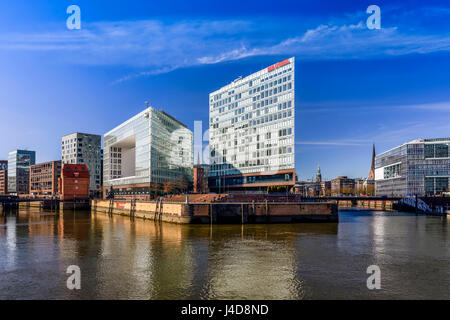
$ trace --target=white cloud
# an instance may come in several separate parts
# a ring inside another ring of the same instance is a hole
[[[302,145],[321,146],[364,146],[372,142],[368,140],[327,140],[325,141],[296,141],[295,144],[298,145]]]
[[[9,51],[18,50],[47,51],[65,62],[92,65],[113,65],[128,66],[142,70],[115,81],[120,82],[137,77],[171,71],[178,68],[236,60],[251,56],[264,55],[296,55],[299,59],[312,60],[337,59],[360,59],[416,53],[423,54],[433,52],[450,50],[450,36],[437,34],[414,34],[407,32],[402,32],[396,27],[384,28],[380,30],[368,30],[362,21],[341,25],[325,24],[306,30],[302,27],[284,23],[284,21],[273,18],[270,25],[266,25],[260,20],[195,20],[170,23],[154,20],[85,23],[82,30],[70,30],[28,34],[18,33],[0,34],[0,49]],[[299,34],[292,36],[292,31],[297,29]],[[272,30],[275,23],[277,31]],[[284,37],[279,35],[290,34]]]

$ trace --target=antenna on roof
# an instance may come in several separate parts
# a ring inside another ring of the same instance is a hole
[[[146,106],[146,109],[150,108],[149,107],[149,102],[147,101],[144,102]],[[145,118],[148,119],[149,119],[149,112],[146,112],[145,114]]]

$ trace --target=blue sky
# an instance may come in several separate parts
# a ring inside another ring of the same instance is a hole
[[[166,1],[29,1],[0,1],[0,159],[6,159],[8,151],[18,148],[36,149],[38,162],[60,159],[60,136],[77,131],[102,134],[145,108],[144,101],[173,115],[193,129],[194,120],[203,120],[205,130],[208,122],[208,94],[242,75],[247,75],[288,57],[296,56],[296,170],[300,179],[311,179],[320,163],[323,176],[330,179],[338,175],[361,177],[369,175],[372,142],[379,153],[411,139],[450,136],[450,7],[446,1]],[[81,9],[81,30],[67,30],[66,25],[66,7],[76,3]],[[373,3],[381,8],[381,30],[368,30],[366,8]]]

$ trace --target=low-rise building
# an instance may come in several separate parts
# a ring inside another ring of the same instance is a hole
[[[60,199],[63,200],[84,199],[88,199],[90,195],[90,174],[88,169],[85,164],[63,164],[61,171],[61,174],[59,182],[59,189]]]
[[[322,181],[320,184],[320,195],[323,196],[331,196],[331,181]]]
[[[61,161],[51,161],[49,162],[41,163],[30,166],[30,195],[51,196],[55,196],[59,191],[58,185],[61,172]]]
[[[338,178],[331,180],[331,195],[334,196],[350,196],[355,194],[355,180],[347,177],[348,176],[339,176]]]
[[[297,181],[292,189],[293,193],[301,195],[303,197],[316,197],[320,196],[321,183],[314,181]]]
[[[375,195],[375,181],[369,178],[365,178],[363,179],[357,179],[356,181],[356,185],[355,194],[358,195],[364,195],[371,196]]]
[[[210,166],[206,165],[202,165],[198,164],[194,166],[193,171],[193,192],[196,193],[207,193],[208,191],[208,181],[207,177],[209,172],[208,167]]]
[[[6,160],[0,160],[0,194],[7,194],[8,192],[8,175],[7,177],[8,161]]]

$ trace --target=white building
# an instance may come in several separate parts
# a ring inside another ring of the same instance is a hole
[[[295,61],[292,57],[255,73],[244,78],[239,78],[209,95],[210,115],[209,123],[210,163],[211,167],[209,185],[214,190],[225,189],[245,189],[262,190],[269,186],[293,186],[295,182],[295,162],[294,158],[295,132]]]
[[[112,187],[115,189],[115,194],[124,195],[149,195],[151,191],[151,185],[160,184],[166,182],[176,182],[183,178],[192,182],[193,158],[193,133],[182,123],[163,111],[149,107],[143,111],[121,124],[104,135],[104,194]]]
[[[375,191],[377,196],[398,196],[405,197],[417,195],[420,196],[430,196],[441,195],[450,191],[450,138],[435,138],[433,139],[418,139],[401,145],[377,155],[375,162]]]
[[[63,164],[86,164],[90,174],[90,189],[91,193],[101,190],[101,172],[102,168],[101,157],[101,135],[81,133],[76,132],[62,137],[61,156]]]

